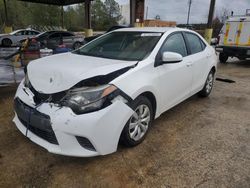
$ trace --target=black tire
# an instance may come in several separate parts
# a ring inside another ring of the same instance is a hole
[[[224,53],[220,53],[219,55],[219,59],[221,63],[226,63],[228,59],[228,55]]]
[[[80,42],[75,42],[73,45],[73,50],[79,49],[82,45]]]
[[[211,70],[208,75],[204,86],[203,89],[197,94],[201,97],[208,97],[210,94],[213,88],[214,82],[214,78],[215,72],[212,70]]]
[[[135,140],[132,138],[131,137],[131,132],[130,124],[132,120],[133,117],[134,119],[133,115],[131,116],[123,129],[122,133],[121,134],[120,140],[121,144],[122,144],[128,147],[132,147],[137,145],[141,143],[145,138],[152,124],[153,118],[153,110],[152,105],[148,98],[147,98],[143,96],[140,96],[134,100],[132,105],[132,109],[135,110],[139,107],[144,105],[148,107],[148,114],[150,114],[149,120],[148,124],[147,129],[141,138],[137,140]],[[140,130],[142,131],[141,127]]]
[[[2,41],[2,46],[5,47],[11,47],[12,43],[12,41],[10,39],[6,38],[5,37]]]

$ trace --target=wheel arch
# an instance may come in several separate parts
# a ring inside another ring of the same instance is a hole
[[[213,73],[217,73],[215,72],[217,71],[215,66],[214,65],[211,69],[212,72],[213,70]]]
[[[155,118],[157,107],[157,101],[155,96],[152,92],[148,91],[146,91],[142,93],[136,97],[136,98],[140,96],[143,96],[147,98],[151,103],[153,110],[153,116],[155,120]]]
[[[12,45],[13,43],[12,39],[8,37],[5,37],[1,39],[1,45],[3,45],[3,41],[6,40],[10,40]]]

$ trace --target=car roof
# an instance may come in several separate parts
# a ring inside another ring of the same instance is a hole
[[[190,30],[174,27],[133,27],[129,28],[125,28],[114,30],[117,31],[121,31],[136,32],[159,32],[164,33],[170,31],[190,31]]]

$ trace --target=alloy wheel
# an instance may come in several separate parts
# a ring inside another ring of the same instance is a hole
[[[150,110],[148,106],[144,104],[141,104],[136,108],[135,112],[131,117],[129,123],[129,132],[130,138],[136,141],[140,140],[146,133],[148,129],[151,117],[150,116]]]
[[[206,92],[209,93],[211,92],[213,86],[214,76],[212,72],[211,72],[208,77],[207,79],[206,86]]]

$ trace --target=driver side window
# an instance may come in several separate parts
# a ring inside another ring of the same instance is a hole
[[[187,51],[184,39],[181,33],[177,33],[175,34],[174,34],[167,38],[167,39],[164,43],[161,49],[161,53],[166,52],[174,52],[182,55],[183,57],[187,56]]]

